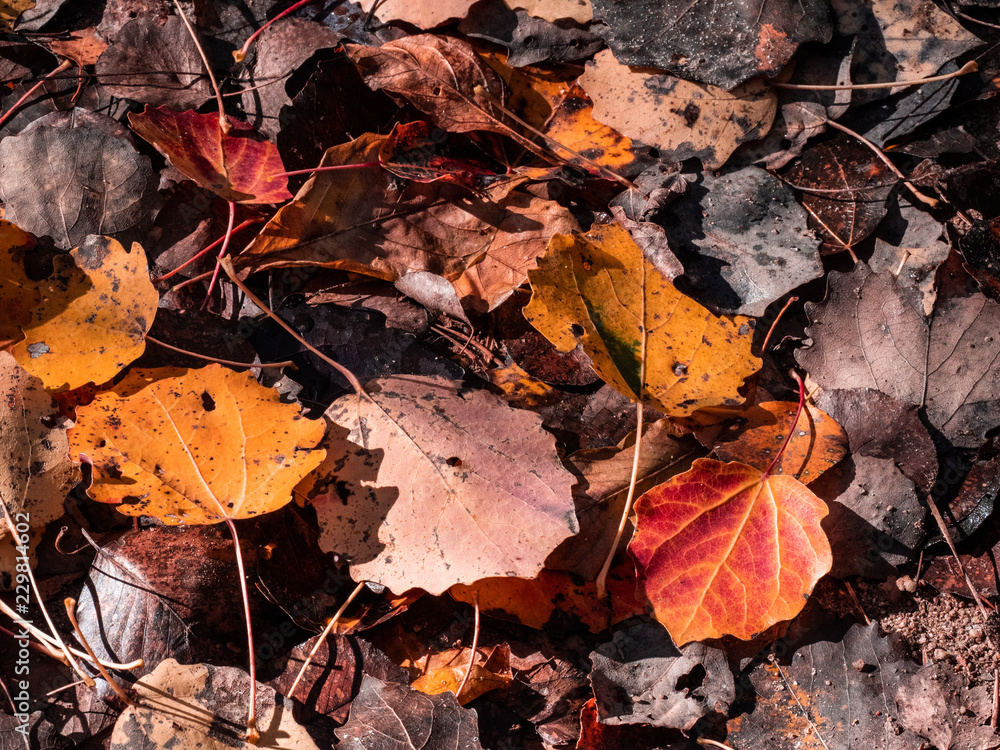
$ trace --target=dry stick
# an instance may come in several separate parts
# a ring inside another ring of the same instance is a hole
[[[779,312],[768,331],[761,347],[761,354],[766,352],[768,343],[773,332],[777,324],[791,305],[800,299],[796,296],[791,296],[781,310]]]
[[[349,383],[358,395],[373,403],[374,402],[364,389],[354,374],[344,366],[336,362],[321,352],[315,347],[308,343],[298,332],[275,313],[246,286],[238,277],[230,257],[219,258],[220,264],[234,284],[254,303],[305,347],[335,369],[347,379]]]
[[[542,138],[551,145],[562,149],[595,168],[598,172],[632,190],[639,191],[639,187],[633,182],[578,152],[568,147],[544,133],[538,130],[505,107],[494,95],[478,84],[474,89],[475,94],[485,94],[498,109],[523,127]],[[536,148],[532,142],[530,151]],[[531,143],[527,138],[523,140]]]
[[[297,368],[293,361],[286,361],[271,363],[246,363],[227,360],[197,353],[182,349],[171,345],[154,338],[146,334],[145,339],[160,346],[169,350],[189,356],[229,366],[245,368],[255,368],[286,367]]]
[[[643,424],[643,417],[642,392],[645,386],[646,351],[647,344],[648,328],[646,318],[646,306],[645,295],[643,295],[640,319],[641,324],[640,371],[640,391],[637,395],[636,408],[637,425],[632,467],[627,497],[621,519],[613,542],[599,574],[595,582],[598,597],[603,599],[606,595],[606,580],[630,515],[635,494],[641,449]],[[643,288],[645,285],[645,268],[643,268]]]
[[[820,91],[861,90],[906,87],[947,80],[973,72],[979,71],[977,61],[970,61],[957,71],[952,73],[924,78],[899,81],[864,84],[826,85],[794,84],[773,82],[769,84],[774,88],[791,90]]]
[[[469,341],[464,342],[460,339],[452,334],[449,329],[432,323],[429,328],[439,335],[443,336],[453,343],[463,345],[463,349],[471,344],[475,348],[486,358],[501,367],[505,364],[491,351],[486,347],[470,337]]]
[[[939,201],[922,193],[909,180],[885,155],[880,148],[860,134],[834,121],[824,117],[823,119],[827,125],[857,139],[873,151],[876,155],[906,186],[914,197],[932,208],[937,206]]]
[[[226,255],[234,227],[236,206],[235,201],[228,201],[229,213],[227,228],[218,258],[220,259]],[[220,267],[217,261],[203,304],[201,309],[205,310],[210,302],[211,294],[217,281],[219,276]]]
[[[970,579],[965,569],[944,519],[933,498],[928,496],[928,506],[938,526],[950,549],[959,569],[963,576],[967,587],[976,603],[984,623],[988,624],[989,617],[978,591]],[[990,647],[996,652],[997,647],[986,629],[984,634]]]
[[[117,695],[127,706],[134,707],[135,703],[124,691],[100,662],[78,624],[75,612],[77,602],[74,598],[66,597],[64,603],[68,618],[79,640],[96,665],[97,669]],[[92,688],[96,683],[91,679],[87,686]]]
[[[166,281],[214,249],[226,240],[227,235],[224,235],[171,271],[152,280],[154,284]],[[243,229],[258,223],[265,221],[262,217],[255,217],[244,221],[239,225],[233,228],[231,235],[235,234]]]
[[[308,174],[312,174],[318,172],[336,171],[359,168],[378,167],[382,166],[381,162],[371,162],[347,164],[337,165],[321,166],[309,169],[294,170],[285,172],[281,172],[270,175],[268,179],[275,179],[280,177],[284,177]]]
[[[305,660],[287,694],[288,699],[292,698],[297,687],[304,675],[306,670],[311,663],[320,646],[330,634],[345,611],[350,604],[365,587],[365,581],[360,582],[341,606],[319,636],[317,637],[316,642]]]
[[[40,80],[32,87],[0,117],[0,128],[39,88],[43,86],[45,81],[60,73],[73,67],[74,63],[70,59],[65,59],[60,65]]]
[[[211,85],[215,93],[219,112],[219,122],[223,133],[229,134],[231,127],[225,113],[224,102],[215,75],[204,50],[193,27],[189,21],[185,13],[177,0],[173,0],[173,3],[196,47],[202,60],[204,68],[209,77]]]
[[[240,49],[232,53],[236,62],[242,62],[248,53],[250,47],[259,35],[263,33],[266,29],[280,19],[312,1],[313,0],[300,0],[291,6],[277,15],[250,36]]]
[[[60,650],[54,638],[35,627],[22,621],[16,613],[0,600],[0,612],[5,614],[39,640],[38,644],[30,642],[29,646],[39,652],[56,659],[65,664],[66,660],[64,653]],[[144,665],[143,659],[137,659],[127,663],[118,663],[101,660],[102,665],[110,669],[125,671],[136,669]],[[69,645],[68,650],[80,659],[89,661],[93,659],[86,653]],[[15,638],[22,637],[0,626],[0,633],[5,633]]]
[[[70,650],[63,641],[46,608],[30,565],[26,569],[31,589],[35,594],[38,606],[50,630],[51,636],[57,644],[67,663],[82,679],[87,680],[91,679],[83,671],[74,658]],[[13,522],[13,517],[4,498],[0,494],[0,509],[3,513],[8,529],[11,534],[16,546],[25,546],[18,544],[22,539]],[[11,616],[15,624],[23,628],[27,626],[22,617],[1,602],[2,606],[0,609]]]
[[[249,599],[242,553],[236,527],[232,519],[227,517],[226,522],[234,541],[241,590],[245,612],[249,653],[249,678],[250,682],[249,699],[249,709],[246,724],[245,739],[252,744],[257,742],[261,737],[256,725],[256,661]]]
[[[459,686],[455,694],[457,700],[468,682],[471,675],[475,660],[480,630],[480,618],[479,591],[474,591],[474,630],[469,663],[462,681]]]
[[[735,750],[730,746],[717,741],[706,738],[698,737],[695,741],[699,744],[720,748],[723,750]]]
[[[998,713],[1000,713],[1000,669],[995,669],[995,676],[993,697],[992,712],[990,724],[991,727],[996,728],[998,723]]]

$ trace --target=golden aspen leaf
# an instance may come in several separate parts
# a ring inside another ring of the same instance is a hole
[[[94,483],[87,493],[99,502],[122,503],[133,497],[136,501],[117,508],[124,514],[154,516],[170,524],[211,524],[230,518],[244,518],[274,511],[288,503],[295,485],[322,462],[326,451],[315,448],[324,434],[323,423],[302,418],[296,405],[281,402],[278,392],[260,385],[249,373],[238,373],[215,364],[193,371],[170,368],[134,371],[110,391],[100,393],[91,404],[79,408],[77,424],[70,433],[71,456],[85,455],[94,465]]]
[[[15,24],[22,13],[35,7],[35,0],[3,0],[0,4],[0,29],[8,32],[13,30]]]
[[[79,479],[79,470],[70,459],[65,425],[46,423],[57,410],[51,397],[44,389],[41,381],[22,369],[8,352],[0,352],[0,429],[0,494],[17,522],[25,522],[33,528],[43,527],[63,514],[63,499]],[[0,526],[0,539],[9,533],[5,524]]]
[[[11,349],[19,365],[42,381],[49,391],[71,390],[89,382],[100,383],[108,381],[144,352],[145,335],[151,326],[157,309],[159,297],[149,278],[145,251],[135,242],[130,251],[111,238],[92,236],[68,254],[55,256],[53,275],[38,284],[42,301],[34,308],[31,321],[23,326],[25,338]]]
[[[36,282],[31,281],[25,274],[23,263],[25,251],[34,246],[34,239],[27,233],[8,221],[0,220],[0,309],[3,313],[0,317],[0,349],[4,349],[24,338],[21,327],[31,321],[33,308],[38,304],[40,297]]]
[[[827,505],[800,482],[789,476],[769,476],[746,464],[697,459],[691,469],[644,493],[635,503],[636,531],[629,545],[643,591],[653,605],[657,619],[666,627],[678,648],[688,642],[730,635],[747,640],[777,623],[797,616],[818,580],[832,569],[831,547],[820,524],[828,512]]]
[[[444,692],[453,692],[461,705],[465,705],[492,690],[505,687],[513,681],[513,673],[510,666],[510,647],[501,643],[486,654],[478,648],[470,671],[471,649],[467,647],[448,649],[444,651],[421,654],[420,658],[403,662],[401,666],[416,674],[410,688],[434,696]],[[466,672],[470,672],[469,677],[465,682]]]
[[[686,416],[698,409],[740,403],[737,390],[748,376],[760,368],[761,360],[751,354],[752,320],[742,317],[719,317],[678,291],[644,254],[625,229],[616,223],[596,227],[584,235],[555,235],[550,242],[548,252],[528,274],[534,294],[524,310],[525,318],[561,351],[569,351],[581,343],[601,378],[625,395],[673,416]]]
[[[630,137],[657,147],[664,159],[679,161],[695,157],[701,160],[706,169],[719,169],[740,144],[760,139],[770,130],[777,110],[777,96],[761,80],[754,80],[738,86],[730,91],[715,86],[690,82],[665,74],[651,74],[618,63],[609,49],[597,54],[580,79],[580,83],[594,102],[594,118]]]

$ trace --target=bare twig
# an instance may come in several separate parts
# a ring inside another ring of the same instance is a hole
[[[297,368],[293,361],[286,361],[271,363],[246,363],[227,360],[214,357],[182,349],[171,345],[152,337],[147,334],[145,339],[162,347],[172,351],[196,358],[229,366],[245,368],[261,368],[284,367]]]
[[[475,661],[480,630],[480,617],[479,594],[477,590],[474,594],[474,630],[469,663],[462,681],[455,694],[457,700],[469,681]]]
[[[224,101],[212,68],[207,56],[202,46],[195,30],[188,19],[183,9],[177,0],[172,1],[178,13],[189,33],[196,47],[201,58],[217,100],[219,115],[219,121],[222,132],[227,134],[230,132],[231,126],[225,113]]]

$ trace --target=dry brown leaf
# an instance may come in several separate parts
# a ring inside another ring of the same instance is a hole
[[[541,428],[541,418],[531,412],[516,410],[489,392],[463,390],[461,383],[438,378],[398,376],[374,381],[366,386],[374,402],[352,395],[341,398],[326,412],[331,424],[324,444],[330,458],[317,473],[325,488],[313,498],[321,528],[320,547],[348,557],[355,579],[376,581],[398,593],[417,587],[438,595],[453,585],[496,576],[535,577],[553,547],[578,530],[571,492],[573,477],[559,462],[553,437]]]
[[[777,97],[762,81],[754,80],[728,91],[719,87],[686,81],[666,74],[653,74],[618,63],[608,49],[597,54],[580,79],[580,83],[594,102],[594,117],[629,137],[657,147],[664,159],[678,161],[698,157],[707,169],[719,169],[740,144],[763,138],[771,127],[777,110]]]
[[[512,10],[523,9],[533,16],[553,22],[560,20],[567,19],[583,24],[587,24],[593,20],[593,9],[590,0],[502,0]]]
[[[382,23],[401,22],[413,25],[421,29],[428,30],[465,17],[471,7],[477,0],[381,0],[359,0],[359,5],[367,14],[375,7],[375,15]]]

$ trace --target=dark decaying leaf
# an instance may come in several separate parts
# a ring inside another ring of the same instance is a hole
[[[72,129],[45,127],[5,139],[0,143],[0,192],[7,211],[6,218],[36,236],[50,236],[59,248],[68,249],[81,244],[89,234],[106,235],[125,240],[132,239],[152,222],[158,201],[156,194],[157,182],[148,157],[139,154],[128,141],[89,127]]]
[[[909,750],[920,745],[920,739],[901,726],[896,697],[900,682],[920,668],[907,657],[898,637],[881,637],[878,622],[867,626],[855,625],[826,628],[821,640],[780,640],[779,658],[773,661],[766,659],[767,650],[739,676],[748,701],[752,701],[755,710],[730,720],[726,743],[735,747],[766,747],[770,750],[793,750],[803,747],[803,737],[818,747],[862,747],[880,750]]]
[[[913,288],[920,292],[923,312],[930,317],[939,292],[936,278],[938,270],[949,256],[951,245],[946,227],[928,212],[901,199],[893,203],[875,242],[875,250],[868,263],[874,272],[891,271],[902,288]]]
[[[529,14],[523,10],[511,10],[499,2],[481,5],[458,25],[461,32],[470,36],[486,39],[506,47],[508,51],[507,64],[516,67],[534,65],[544,62],[552,63],[567,62],[588,58],[604,45],[604,40],[598,35],[573,26],[560,26]]]
[[[476,713],[459,705],[452,693],[429,696],[399,684],[383,682],[366,674],[362,679],[360,689],[351,706],[349,721],[336,732],[339,742],[337,747],[346,750],[444,750],[481,750]]]
[[[754,166],[716,176],[704,172],[689,186],[687,194],[668,205],[657,221],[665,230],[671,248],[685,269],[679,284],[697,300],[717,313],[761,316],[770,304],[792,290],[823,275],[818,240],[806,227],[806,214],[795,200],[793,192],[768,172]]]
[[[886,215],[886,202],[897,181],[896,177],[876,155],[853,139],[839,137],[808,150],[785,171],[783,178],[802,193],[801,201],[809,216],[809,224],[823,239],[822,253],[837,253],[851,248],[871,234]]]
[[[591,678],[600,720],[607,725],[640,724],[688,730],[701,718],[712,713],[725,715],[736,698],[736,691],[726,652],[719,648],[691,642],[678,651],[663,627],[654,622],[637,621],[616,631],[611,641],[600,646],[590,656],[593,667]]]
[[[797,360],[824,389],[874,388],[908,404],[925,405],[928,420],[957,447],[976,448],[1000,419],[1000,305],[980,295],[939,301],[935,315],[928,325],[915,301],[911,301],[889,273],[873,273],[868,266],[860,262],[851,273],[830,272],[827,299],[820,305],[806,305],[812,324],[807,330],[814,344],[796,353]]]
[[[665,69],[681,77],[729,89],[757,75],[774,76],[780,72],[802,42],[830,40],[833,29],[826,0],[810,0],[800,3],[782,1],[763,5],[743,4],[718,4],[705,0],[690,2],[683,0],[641,0],[625,3],[608,0],[593,0],[594,18],[608,23],[606,37],[617,58],[625,64]]]
[[[993,709],[993,690],[985,684],[970,688],[965,678],[941,663],[934,662],[927,664],[918,671],[903,676],[900,680],[895,700],[900,724],[908,730],[929,740],[935,747],[950,750],[992,750],[1000,745],[1000,738],[992,726],[982,724],[979,718],[991,714]]]
[[[97,74],[111,94],[153,106],[168,106],[180,109],[195,109],[214,96],[199,54],[180,17],[171,15],[163,24],[144,14],[126,24],[111,38],[112,43],[99,58],[96,65]]]

